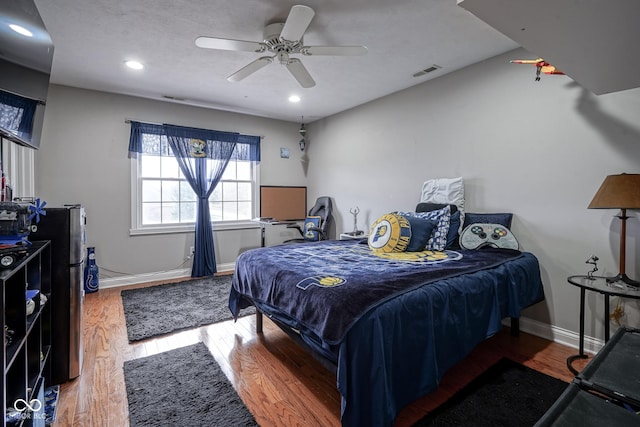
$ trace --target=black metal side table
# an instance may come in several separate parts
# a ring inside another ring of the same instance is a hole
[[[609,321],[610,313],[609,302],[611,296],[617,296],[625,298],[640,299],[640,288],[630,286],[622,282],[608,282],[606,277],[594,276],[579,275],[577,276],[571,276],[567,279],[569,283],[580,288],[580,323],[579,352],[577,355],[573,355],[567,358],[567,367],[575,376],[579,372],[571,366],[576,359],[585,359],[589,357],[584,353],[584,317],[585,295],[587,290],[599,293],[604,295],[604,317],[605,343],[609,341],[610,335],[610,328]]]

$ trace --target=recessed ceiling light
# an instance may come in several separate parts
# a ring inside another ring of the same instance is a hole
[[[14,31],[20,34],[28,37],[32,37],[33,33],[27,29],[19,25],[15,24],[10,24],[9,27]]]
[[[300,101],[302,99],[297,95],[291,95],[288,100],[293,103],[296,103]]]
[[[131,60],[127,60],[129,61],[125,61],[125,65],[130,68],[136,70],[140,70],[144,68],[143,64],[137,61]]]

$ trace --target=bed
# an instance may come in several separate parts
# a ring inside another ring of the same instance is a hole
[[[366,240],[328,241],[254,249],[244,252],[237,260],[229,301],[230,311],[237,317],[239,310],[250,305],[256,305],[259,329],[263,313],[299,341],[327,366],[335,368],[338,389],[342,398],[341,419],[343,426],[390,426],[404,406],[436,389],[440,380],[446,371],[469,354],[478,343],[500,331],[504,318],[510,317],[515,327],[523,309],[544,299],[538,262],[534,255],[516,250],[487,247],[477,250],[462,249],[438,251],[429,250],[384,254],[372,251]]]

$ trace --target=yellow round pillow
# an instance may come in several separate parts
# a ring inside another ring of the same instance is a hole
[[[374,222],[371,228],[368,240],[369,247],[375,252],[387,253],[396,252],[405,252],[408,246],[411,236],[411,227],[409,222],[404,216],[397,214],[385,214]]]

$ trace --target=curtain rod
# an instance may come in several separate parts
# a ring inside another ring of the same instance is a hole
[[[132,122],[133,121],[137,122],[150,124],[157,125],[162,125],[165,123],[160,123],[144,121],[131,119],[125,119],[124,122],[128,124]]]
[[[125,119],[124,122],[128,124],[129,124],[133,121],[137,122],[150,124],[155,125],[164,125],[165,123],[150,122],[146,121],[137,120],[129,119]],[[265,139],[265,136],[263,135],[258,135],[260,139]],[[182,126],[180,125],[173,125],[176,126]],[[241,134],[241,132],[237,132],[237,133]]]

